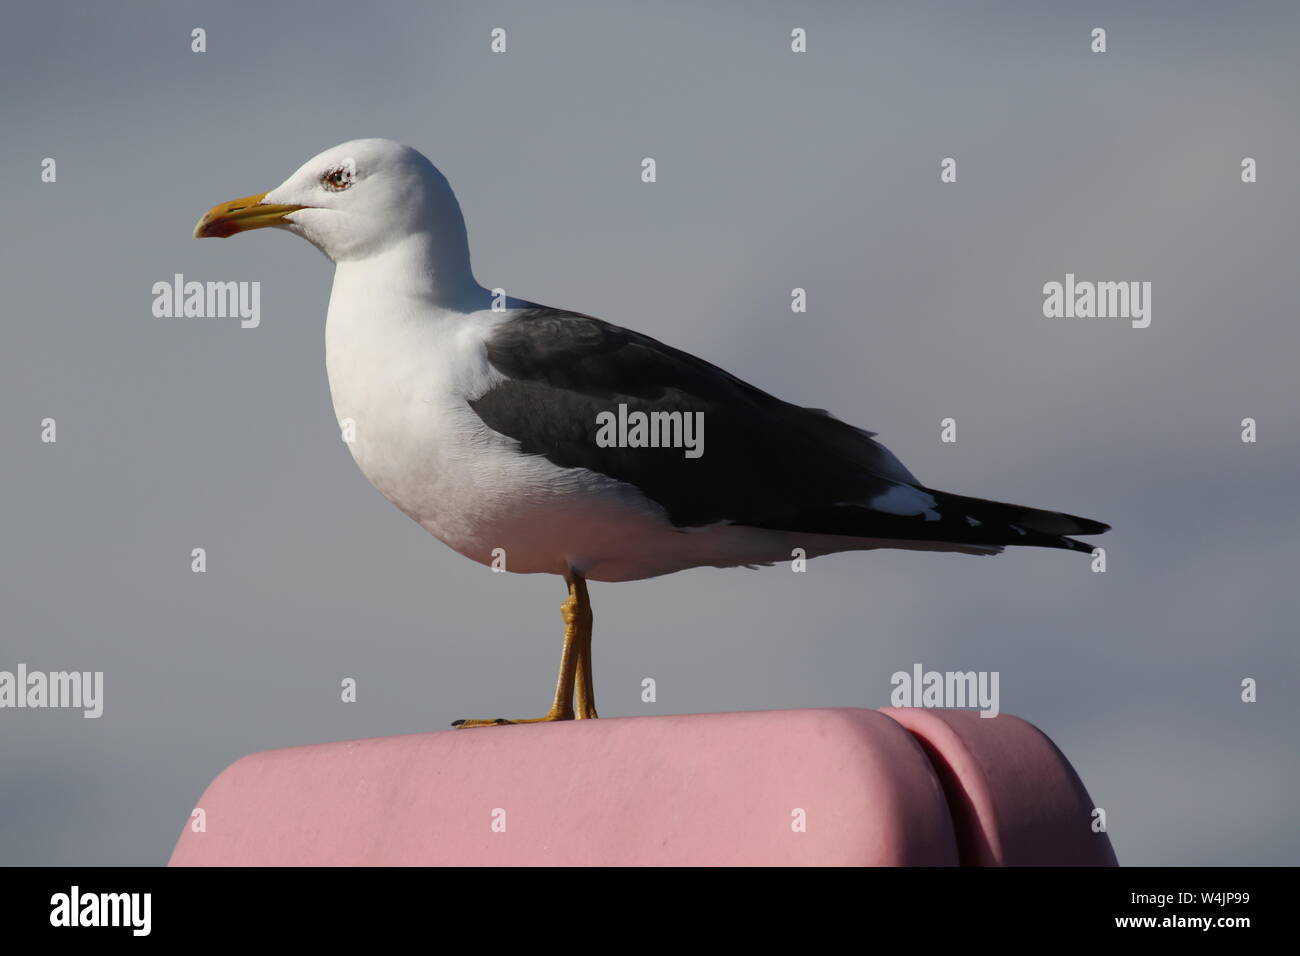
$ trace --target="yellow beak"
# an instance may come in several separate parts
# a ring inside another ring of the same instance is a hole
[[[215,237],[228,237],[237,233],[280,224],[287,214],[307,207],[296,205],[262,204],[261,200],[267,193],[263,193],[230,201],[214,207],[204,214],[196,226],[194,232],[194,238]]]

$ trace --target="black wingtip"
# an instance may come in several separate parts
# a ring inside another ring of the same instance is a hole
[[[1059,539],[1061,543],[1060,547],[1091,555],[1096,550],[1096,546],[1090,543],[1077,540],[1073,538],[1063,536]]]
[[[1111,530],[1111,525],[1102,522],[1070,515],[1066,515],[1079,526],[1075,529],[1073,529],[1068,533],[1079,535],[1093,535],[1102,534]]]

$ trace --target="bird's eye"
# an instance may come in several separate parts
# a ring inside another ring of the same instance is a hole
[[[354,180],[354,174],[351,168],[347,166],[341,166],[330,170],[322,177],[322,182],[325,187],[335,191],[339,191],[349,188]]]

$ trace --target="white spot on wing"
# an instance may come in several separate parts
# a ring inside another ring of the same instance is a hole
[[[870,499],[870,507],[883,513],[905,516],[924,515],[926,521],[937,520],[941,517],[936,509],[938,504],[931,495],[912,487],[904,485],[895,485],[883,494]]]

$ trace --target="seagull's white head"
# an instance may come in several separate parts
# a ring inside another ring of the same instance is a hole
[[[357,139],[321,152],[269,192],[234,200],[215,207],[204,215],[194,230],[195,237],[226,237],[256,228],[275,227],[293,232],[313,243],[335,262],[366,259],[412,237],[426,238],[426,244],[441,251],[442,256],[462,257],[468,270],[468,251],[463,218],[452,190],[443,175],[419,151],[387,139]]]

